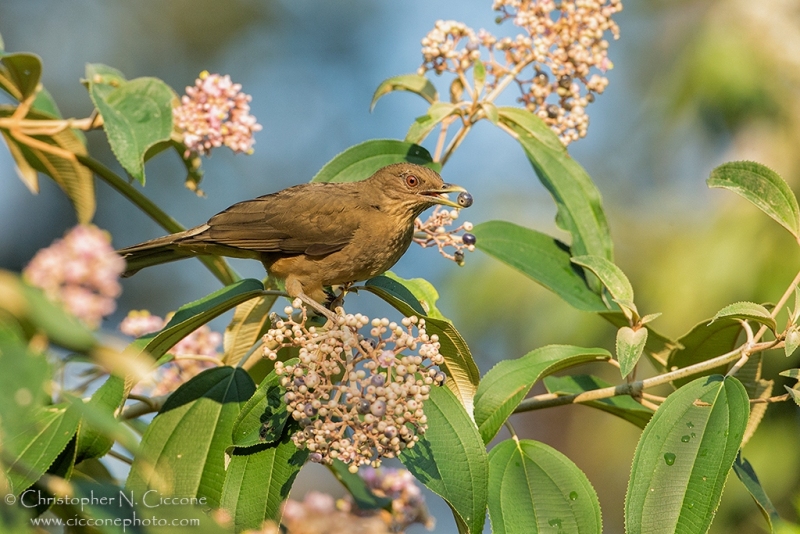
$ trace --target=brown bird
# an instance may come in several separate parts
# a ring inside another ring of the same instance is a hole
[[[142,268],[198,255],[217,255],[260,260],[271,276],[284,280],[287,294],[302,301],[332,319],[332,313],[320,304],[328,300],[324,287],[366,280],[391,268],[407,250],[413,239],[415,219],[425,210],[437,204],[459,208],[471,205],[471,196],[460,186],[444,183],[438,173],[425,167],[408,163],[398,163],[381,168],[367,180],[344,183],[311,183],[293,186],[281,191],[238,203],[215,215],[206,223],[190,229],[119,250],[127,265],[125,276],[130,276]],[[449,192],[461,192],[457,204],[446,197]]]

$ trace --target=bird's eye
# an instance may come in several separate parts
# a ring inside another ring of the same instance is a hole
[[[409,187],[415,187],[419,185],[419,178],[414,175],[407,175],[405,179],[406,183]]]

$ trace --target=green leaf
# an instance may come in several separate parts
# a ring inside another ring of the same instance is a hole
[[[457,398],[449,389],[440,387],[431,389],[430,398],[424,403],[424,412],[428,420],[428,429],[415,446],[404,450],[399,457],[407,469],[423,484],[446,501],[452,510],[460,533],[478,534],[482,532],[485,519],[488,485],[488,459],[484,445],[474,423]]]
[[[201,326],[207,323],[216,317],[240,304],[260,295],[263,290],[263,284],[257,279],[243,279],[218,290],[203,298],[185,305],[178,309],[166,326],[158,332],[143,336],[134,341],[132,346],[141,351],[146,351],[156,359],[160,358],[171,348],[185,337]]]
[[[601,510],[596,492],[583,472],[568,458],[548,445],[531,440],[505,440],[492,449],[489,455],[489,498],[488,505],[493,534],[532,534],[557,532],[602,533]]]
[[[82,409],[90,415],[83,418],[77,436],[77,450],[76,459],[77,463],[89,458],[99,458],[107,454],[115,441],[126,429],[114,418],[115,411],[122,405],[124,398],[124,380],[116,376],[110,376],[91,397]],[[124,444],[130,450],[136,446],[136,442],[131,440]]]
[[[9,147],[19,166],[21,156],[29,166],[23,169],[29,181],[30,167],[49,176],[64,190],[74,206],[79,223],[90,223],[95,211],[95,198],[93,174],[72,156],[67,157],[44,150],[38,146],[34,146],[24,139],[13,138],[7,130],[0,130]],[[70,129],[65,129],[51,135],[35,135],[29,136],[35,140],[70,154],[84,156],[88,153],[81,139]],[[31,108],[25,118],[29,120],[53,120],[58,118]],[[0,118],[9,118],[16,108],[12,106],[0,105]]]
[[[15,99],[21,102],[34,94],[41,78],[42,65],[40,56],[29,53],[18,53],[4,54],[0,49],[0,87]]]
[[[266,443],[273,443],[280,438],[289,416],[283,397],[285,391],[280,385],[280,378],[274,371],[265,377],[253,395],[244,406],[238,415],[232,429],[232,444],[236,447],[249,447]],[[299,360],[293,359],[285,362],[286,366],[294,364]]]
[[[791,388],[788,386],[784,386],[786,390],[797,405],[800,406],[800,393],[797,389]]]
[[[31,422],[49,399],[45,391],[45,385],[50,379],[50,366],[45,355],[32,353],[29,348],[27,342],[20,334],[9,327],[8,323],[0,322],[0,369],[6,370],[0,374],[0,443],[5,443],[9,436],[19,435],[29,429]]]
[[[112,150],[123,168],[143,185],[145,184],[144,162],[147,151],[158,143],[170,140],[173,128],[172,103],[177,100],[177,95],[167,84],[156,78],[138,78],[128,82],[119,71],[100,64],[89,64],[86,68],[86,83],[93,103],[103,117],[105,130]]]
[[[224,348],[223,362],[227,365],[236,365],[260,338],[262,334],[262,330],[268,323],[269,312],[277,299],[277,295],[263,295],[246,301],[236,307],[233,318],[225,331],[223,344]]]
[[[679,346],[670,353],[667,362],[667,369],[682,368],[722,355],[734,349],[742,329],[741,323],[733,319],[721,319],[712,322],[702,321],[696,325],[693,329],[678,340]],[[721,366],[708,371],[700,376],[706,376],[725,373],[727,366]],[[698,377],[694,376],[676,380],[672,383],[678,388]]]
[[[439,336],[440,352],[446,359],[442,367],[447,376],[446,385],[457,396],[468,413],[472,413],[473,399],[480,380],[480,374],[468,346],[463,338],[450,321],[443,317],[435,306],[438,294],[433,286],[423,279],[406,280],[388,272],[383,275],[368,280],[363,288],[380,297],[406,316],[416,315],[425,319],[427,334]]]
[[[637,402],[630,395],[623,395],[595,401],[583,402],[579,404],[602,410],[626,420],[643,429],[650,420],[654,412],[650,409]],[[550,376],[544,378],[543,382],[548,392],[560,395],[576,395],[584,392],[609,387],[613,385],[597,377],[589,375],[571,375],[562,377]]]
[[[571,263],[571,252],[567,246],[554,238],[542,233],[503,221],[489,221],[475,226],[472,233],[477,237],[476,247],[484,252],[521,272],[557,295],[569,304],[579,310],[598,313],[608,311],[608,308],[599,295],[590,289],[582,272]]]
[[[712,188],[720,187],[731,190],[748,200],[792,233],[796,239],[800,239],[800,211],[796,197],[787,183],[775,172],[762,164],[746,161],[738,161],[724,164],[713,170],[707,181],[708,186]]]
[[[408,162],[425,166],[438,171],[441,165],[433,162],[429,152],[424,148],[415,144],[397,140],[385,139],[369,140],[349,148],[336,156],[330,161],[312,178],[311,182],[350,182],[364,180],[383,167],[393,163]]]
[[[611,260],[613,246],[599,192],[584,169],[570,157],[554,132],[537,116],[522,109],[510,107],[502,107],[498,109],[501,122],[511,131],[511,135],[519,141],[531,162],[539,178],[552,195],[558,207],[556,221],[559,227],[569,232],[572,237],[571,249],[575,256],[592,255]]]
[[[220,506],[229,512],[233,518],[236,532],[248,529],[257,529],[267,519],[279,521],[281,503],[288,498],[294,480],[309,455],[306,450],[298,450],[287,433],[279,443],[259,445],[244,449],[233,449],[225,475],[225,479]]]
[[[140,495],[149,488],[158,490],[160,494],[184,497],[206,497],[209,505],[215,507],[219,505],[225,476],[225,450],[232,445],[231,434],[238,412],[255,391],[255,385],[245,370],[229,367],[216,367],[204,371],[182,385],[171,395],[145,432],[128,477],[126,488]]]
[[[612,262],[602,257],[589,255],[571,257],[572,262],[587,268],[596,275],[614,298],[619,300],[630,301],[634,301],[634,294],[632,286],[623,271]]]
[[[339,460],[334,460],[332,465],[328,466],[333,475],[343,484],[360,510],[374,510],[388,508],[392,502],[391,498],[385,497],[380,497],[373,493],[365,481],[359,474],[350,472],[348,466]]]
[[[734,472],[750,494],[767,522],[770,532],[774,532],[774,525],[780,521],[779,514],[764,490],[754,470],[751,465],[746,459],[742,458],[740,452],[737,456],[733,466]]]
[[[798,379],[800,379],[800,369],[794,368],[793,369],[789,369],[778,373],[782,376]]]
[[[14,459],[6,469],[6,475],[13,492],[18,495],[29,487],[45,473],[69,444],[76,432],[80,418],[78,413],[65,404],[44,407],[34,416],[26,429],[17,435],[9,436],[3,443],[4,453]]]
[[[436,102],[430,106],[426,115],[418,117],[410,127],[405,139],[406,142],[413,143],[421,143],[439,123],[460,109],[454,104],[442,102]]]
[[[644,327],[634,331],[631,327],[624,326],[617,331],[616,342],[616,351],[617,359],[620,365],[620,372],[622,377],[626,377],[632,372],[643,353],[647,339],[648,330]]]
[[[715,375],[694,380],[668,397],[655,414],[643,432],[636,449],[625,505],[626,532],[647,534],[679,532],[689,534],[707,532],[719,503],[725,480],[739,449],[749,416],[749,403],[745,389],[738,380]]]
[[[777,327],[775,319],[771,316],[769,310],[762,305],[751,302],[738,302],[727,306],[718,312],[711,320],[710,324],[721,318],[728,318],[746,320],[751,320],[766,325],[772,332],[776,332]]]
[[[494,437],[507,419],[530,390],[534,383],[545,376],[566,368],[583,363],[608,360],[612,357],[607,350],[596,348],[584,348],[566,345],[549,345],[532,351],[515,360],[504,360],[493,367],[481,380],[475,398],[475,419],[484,443],[488,444]]]
[[[435,103],[438,99],[438,95],[436,89],[433,85],[426,77],[416,74],[407,74],[393,77],[384,81],[379,85],[374,94],[370,106],[370,111],[373,110],[378,100],[383,96],[391,92],[400,90],[412,92],[422,97],[431,104]]]

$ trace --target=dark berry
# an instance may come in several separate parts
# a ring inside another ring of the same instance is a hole
[[[309,460],[312,462],[317,463],[321,463],[323,459],[323,455],[317,452],[313,453],[309,455]]]
[[[363,400],[359,402],[357,410],[358,409],[359,414],[365,414],[369,413],[371,408],[371,404],[368,400]]]
[[[565,89],[569,89],[572,82],[572,78],[568,75],[565,74],[560,77],[558,83],[560,87]]]
[[[455,262],[459,265],[463,265],[465,259],[464,254],[463,252],[459,250],[454,252],[454,258]]]
[[[461,192],[457,198],[457,202],[460,206],[465,208],[470,207],[473,203],[473,198],[471,194],[467,192]]]
[[[475,245],[476,243],[476,236],[473,236],[475,235],[470,233],[466,233],[462,235],[462,240],[465,245]]]
[[[376,374],[371,377],[371,383],[376,387],[382,387],[385,383],[385,376],[382,374]]]
[[[558,117],[559,112],[559,108],[556,104],[551,104],[547,106],[546,110],[549,118],[554,119]]]

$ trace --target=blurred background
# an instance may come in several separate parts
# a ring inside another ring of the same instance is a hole
[[[776,302],[796,272],[800,255],[790,235],[746,202],[727,192],[707,189],[704,182],[713,167],[731,159],[751,159],[772,166],[797,190],[800,172],[800,4],[799,0],[627,1],[617,18],[623,37],[611,45],[610,87],[588,110],[591,120],[588,137],[570,145],[570,153],[587,169],[603,195],[616,247],[616,261],[632,280],[642,313],[664,312],[655,327],[677,338],[724,306],[738,300]],[[163,154],[148,163],[146,194],[186,226],[198,224],[232,203],[309,180],[333,155],[369,138],[403,138],[410,123],[427,109],[423,100],[404,92],[384,97],[371,115],[368,107],[374,88],[386,77],[415,71],[421,62],[419,41],[438,19],[453,19],[503,35],[509,28],[496,29],[490,0],[408,0],[404,2],[277,0],[142,0],[135,2],[103,2],[99,0],[1,0],[0,29],[8,51],[33,51],[44,58],[44,81],[66,117],[86,117],[92,107],[81,83],[85,63],[104,63],[119,69],[129,78],[154,75],[182,93],[203,69],[229,75],[253,96],[252,111],[262,125],[253,156],[235,156],[221,148],[205,161],[204,199],[183,188],[184,170],[175,154]],[[551,342],[613,348],[614,330],[600,318],[578,312],[522,276],[476,251],[461,269],[431,251],[414,247],[393,270],[402,277],[426,277],[440,290],[440,308],[464,334],[483,373],[503,358],[514,358]],[[553,223],[554,207],[516,142],[488,123],[480,123],[444,169],[445,179],[468,187],[476,204],[461,216],[475,223],[502,218],[565,238]],[[566,406],[512,417],[519,436],[540,440],[563,451],[585,471],[599,493],[607,533],[622,533],[624,495],[639,430],[626,422],[583,406]],[[42,193],[33,197],[17,178],[8,152],[0,149],[0,268],[20,271],[32,256],[76,223],[70,203],[50,180],[41,179]],[[783,516],[796,520],[794,505],[800,489],[800,424],[795,404],[771,405],[761,427],[744,451]],[[146,308],[160,316],[217,288],[219,284],[195,259],[147,270],[126,281],[117,312],[103,323],[111,335],[128,310]],[[99,181],[96,224],[111,232],[118,248],[162,235],[160,227]],[[763,532],[765,524],[741,484],[731,476],[711,532]],[[341,492],[324,470],[305,468],[294,489],[296,499],[310,488]],[[441,499],[428,495],[439,533],[456,532],[450,512]],[[101,132],[89,133],[90,152],[121,173]],[[783,389],[776,371],[794,366],[780,351],[765,357],[765,378],[777,378],[776,395]],[[387,314],[373,296],[349,297],[348,310]],[[245,276],[263,277],[259,263],[237,261],[233,266]],[[599,367],[586,370],[617,382],[619,377]],[[221,331],[230,317],[222,317],[211,325]],[[512,104],[516,95],[511,89],[501,103]]]

